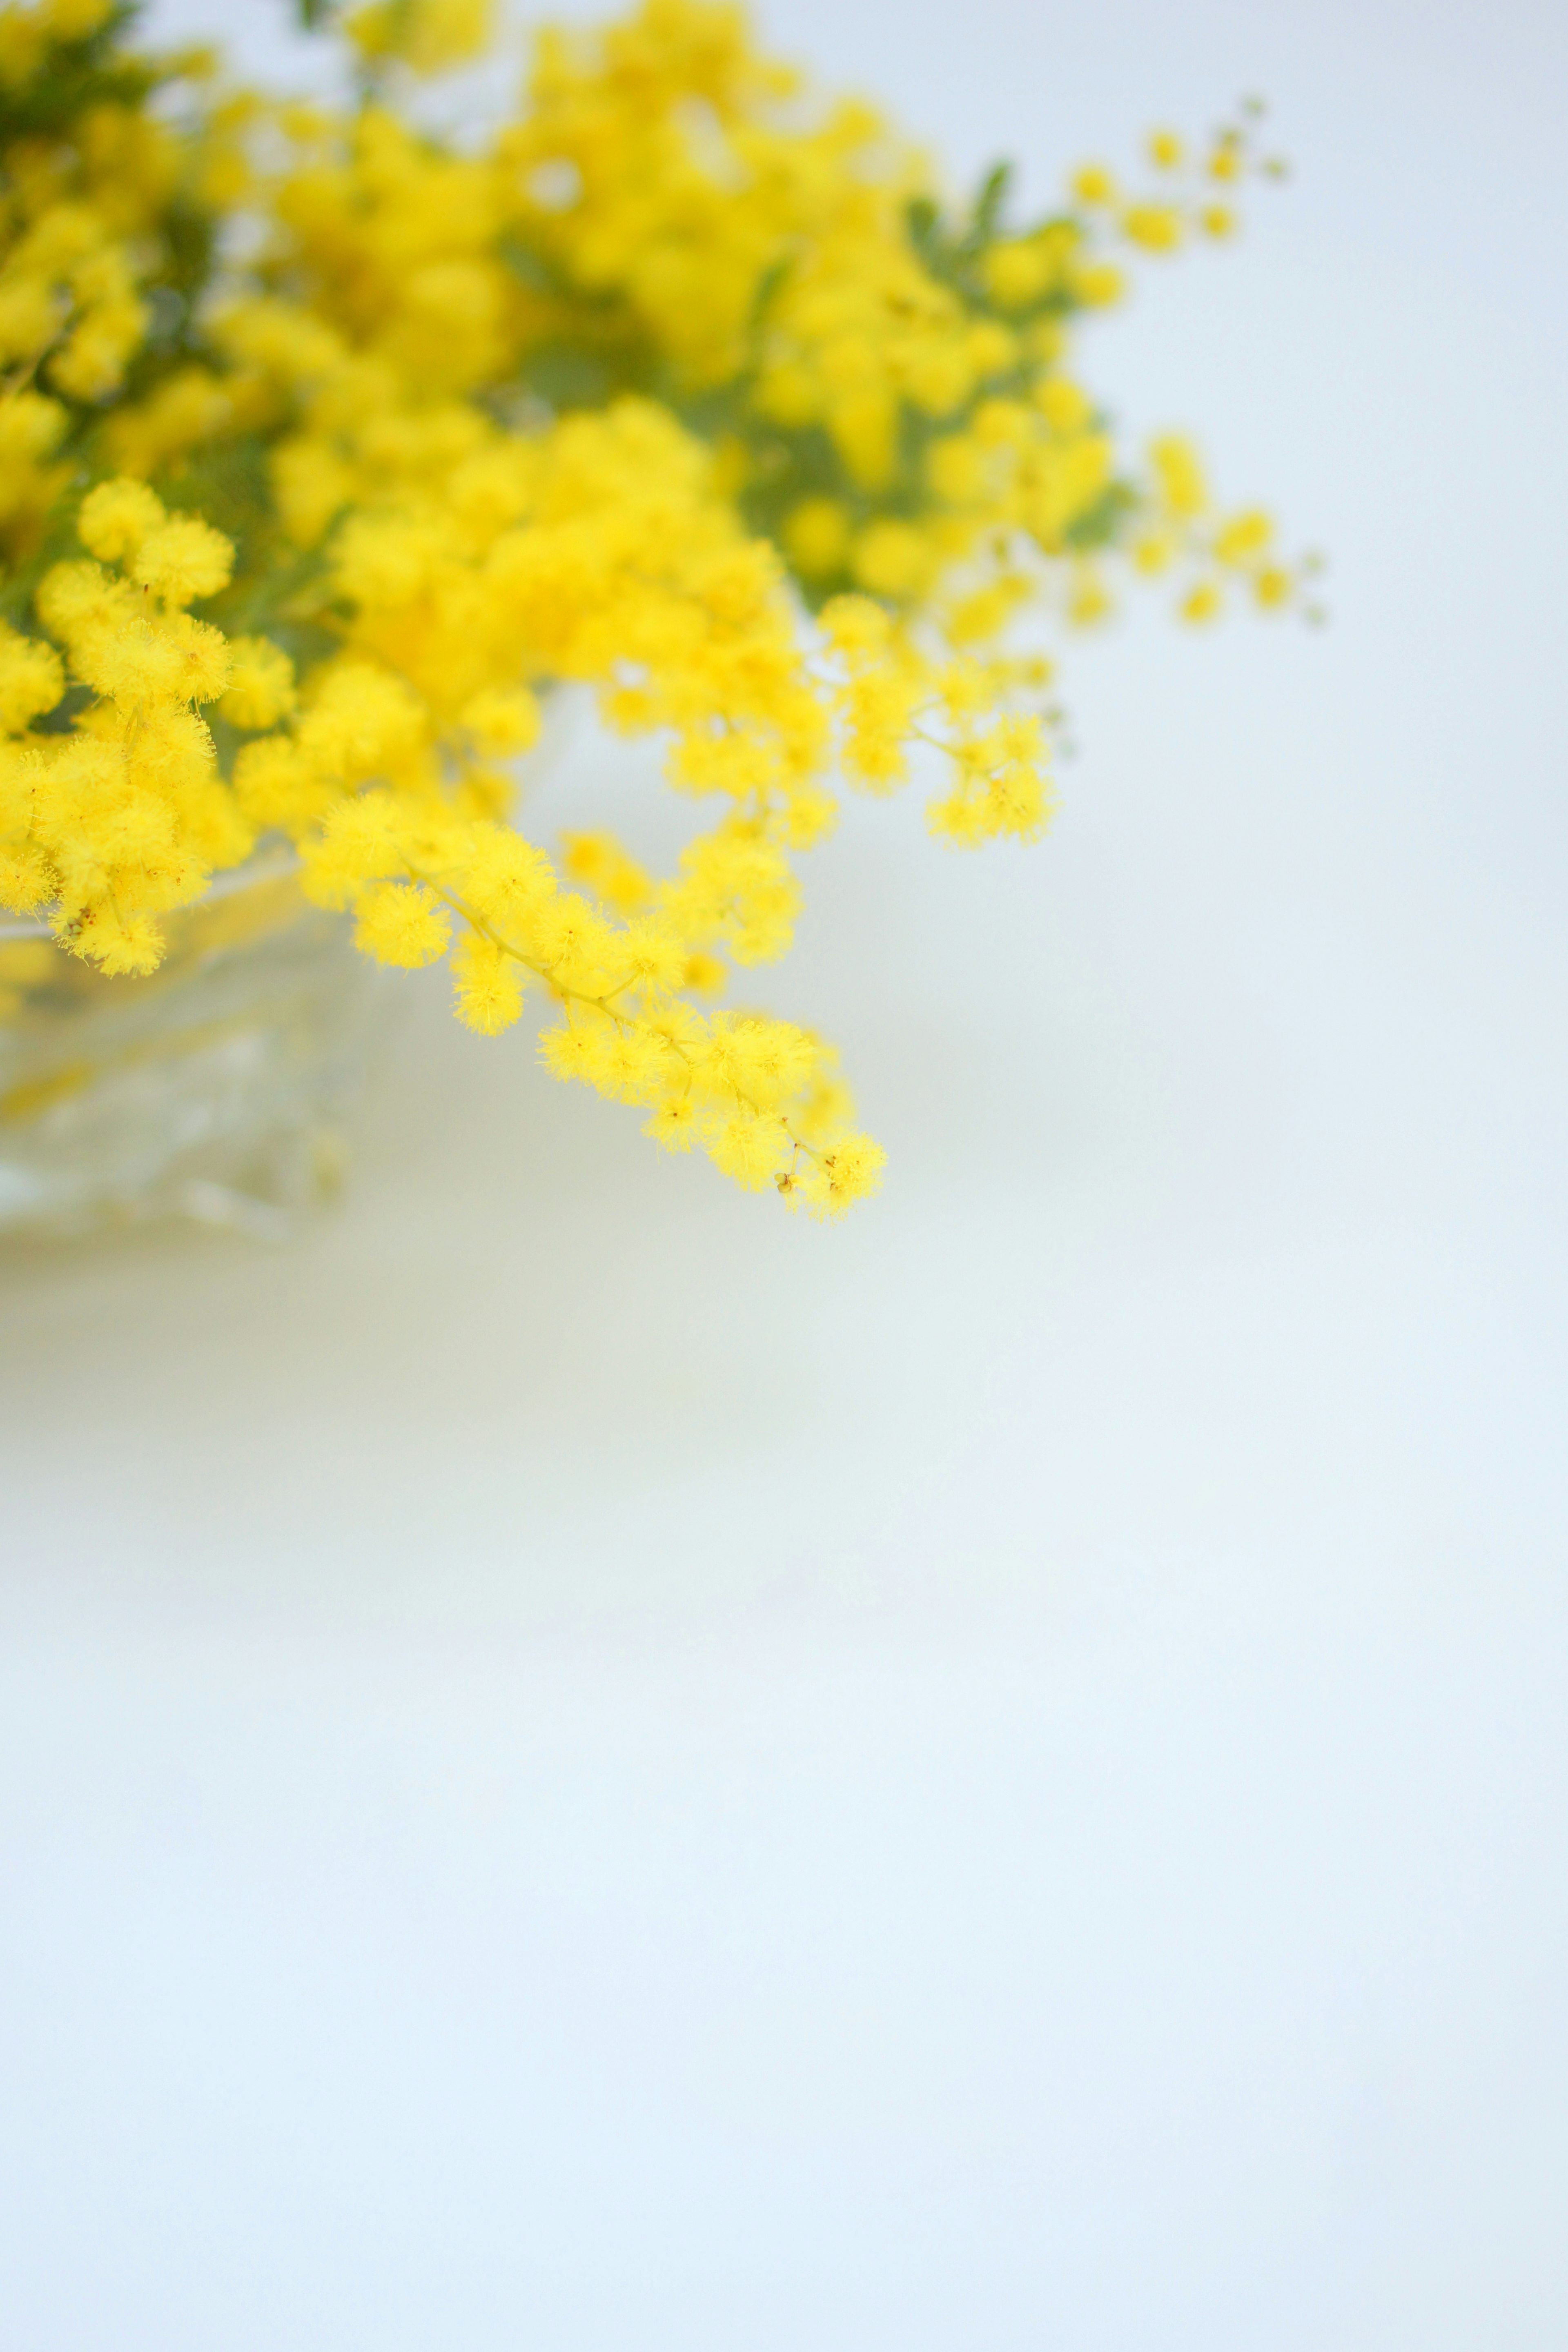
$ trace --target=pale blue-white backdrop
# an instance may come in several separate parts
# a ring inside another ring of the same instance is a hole
[[[1255,199],[1241,244],[1147,270],[1135,304],[1089,336],[1088,372],[1133,428],[1197,424],[1227,488],[1267,498],[1332,557],[1328,630],[1238,621],[1198,641],[1147,608],[1073,653],[1066,677],[1082,747],[1046,845],[954,862],[924,841],[917,802],[858,810],[816,866],[798,953],[767,982],[774,1005],[833,1027],[892,1161],[885,1202],[826,1234],[652,1153],[629,1118],[544,1080],[522,1035],[490,1045],[456,1033],[427,981],[371,1095],[351,1200],[288,1254],[201,1239],[6,1259],[0,1272],[0,2335],[17,2352],[1544,2352],[1568,2339],[1568,1766],[1564,1470],[1564,273],[1568,18],[1542,0],[1107,0],[1093,9],[797,0],[768,29],[836,83],[874,87],[968,179],[1000,149],[1043,199],[1069,163],[1267,93],[1295,180]],[[586,728],[536,804],[542,828],[592,811],[660,840],[647,759],[607,752]],[[227,26],[258,64],[309,80],[268,1],[165,0],[162,28]]]

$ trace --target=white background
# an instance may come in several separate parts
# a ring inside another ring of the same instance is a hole
[[[1236,496],[1265,495],[1333,558],[1328,631],[1240,621],[1199,640],[1149,610],[1073,654],[1067,678],[1083,748],[1046,845],[955,862],[924,841],[916,802],[860,811],[815,862],[809,920],[770,1001],[837,1033],[892,1164],[884,1202],[826,1234],[651,1151],[630,1117],[545,1080],[523,1035],[489,1045],[456,1032],[428,982],[368,1106],[352,1199],[288,1254],[200,1237],[8,1257],[0,1267],[0,2308],[9,2352],[1545,2352],[1568,2341],[1564,1478],[1564,198],[1568,18],[1542,0],[931,5],[798,0],[771,28],[835,82],[874,86],[964,174],[1008,150],[1043,200],[1069,163],[1267,91],[1296,180],[1253,201],[1243,244],[1151,270],[1131,311],[1094,330],[1088,371],[1134,429],[1194,422]],[[536,821],[637,811],[648,775],[584,743]],[[246,0],[234,29],[277,59],[273,10]]]

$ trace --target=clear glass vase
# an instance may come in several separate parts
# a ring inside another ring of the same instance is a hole
[[[354,950],[347,919],[312,908],[302,895],[291,851],[265,851],[216,882],[201,900],[166,919],[170,952],[156,973],[147,978],[109,978],[58,948],[43,922],[0,923],[0,1234],[70,1234],[174,1215],[268,1237],[283,1238],[305,1208],[337,1188],[344,1161],[342,1118],[357,1085],[382,992],[377,970]]]

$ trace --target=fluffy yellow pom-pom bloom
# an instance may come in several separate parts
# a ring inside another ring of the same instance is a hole
[[[355,932],[356,943],[375,961],[396,968],[416,969],[435,961],[444,954],[450,940],[450,920],[421,886],[392,882],[372,887],[358,902]]]
[[[167,520],[163,503],[150,487],[139,480],[122,478],[99,484],[84,499],[78,520],[78,532],[82,542],[93,555],[108,562],[136,556],[145,540]]]
[[[183,608],[194,601],[216,594],[232,577],[234,549],[232,541],[200,519],[176,515],[155,526],[141,541],[131,562],[131,577],[153,590],[171,608]]]
[[[234,725],[248,731],[270,728],[294,709],[297,695],[293,666],[287,654],[270,640],[258,637],[239,637],[229,642],[230,666],[228,685],[219,707],[221,715]]]
[[[515,1023],[521,1013],[523,1000],[522,973],[515,959],[508,955],[495,941],[471,932],[460,940],[453,959],[455,1007],[461,1022],[483,1034],[494,1034]]]

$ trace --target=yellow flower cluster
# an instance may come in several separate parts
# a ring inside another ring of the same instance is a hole
[[[106,404],[121,394],[160,320],[184,314],[211,236],[192,198],[225,185],[235,193],[236,136],[249,110],[227,122],[213,112],[198,124],[163,103],[205,75],[209,61],[196,55],[157,61],[127,56],[121,42],[126,11],[110,0],[35,0],[35,5],[0,7],[0,561],[24,564],[36,551],[58,499],[78,474],[75,460]]]
[[[69,425],[67,401],[96,401],[119,388],[146,322],[125,233],[140,226],[136,196],[150,173],[155,178],[156,126],[106,103],[87,111],[76,126],[83,135],[68,145],[50,140],[47,120],[5,144],[0,205],[0,546],[12,552],[34,537],[70,473],[54,459]],[[0,13],[0,91],[24,93],[51,57],[88,44],[110,14],[109,0],[44,0],[41,5]],[[145,135],[128,142],[121,134],[134,121]]]
[[[1297,594],[1264,516],[1216,514],[1189,445],[1170,438],[1136,468],[1067,362],[1072,316],[1116,295],[1112,246],[1164,251],[1203,211],[1173,194],[1171,236],[1094,171],[1079,173],[1073,209],[1026,231],[1004,232],[998,174],[968,214],[945,210],[925,165],[864,105],[814,106],[793,75],[753,50],[739,10],[703,0],[654,0],[601,34],[542,34],[522,115],[486,144],[458,149],[431,137],[395,104],[399,75],[437,73],[482,52],[490,29],[485,0],[377,0],[347,15],[365,94],[352,112],[200,95],[175,131],[155,90],[203,89],[200,60],[155,68],[127,51],[119,12],[88,0],[0,9],[0,526],[10,567],[0,604],[0,905],[47,909],[59,941],[112,973],[153,971],[165,916],[269,835],[295,844],[310,897],[349,914],[367,955],[409,970],[449,958],[458,1018],[490,1034],[538,1007],[545,1066],[644,1110],[651,1137],[829,1218],[877,1188],[883,1155],[858,1131],[832,1048],[789,1021],[702,1004],[790,944],[800,900],[795,861],[832,829],[837,781],[876,793],[935,772],[930,828],[953,846],[1037,836],[1052,813],[1043,656],[1004,643],[1026,604],[1093,619],[1112,551],[1150,573],[1181,563],[1189,618],[1235,576],[1268,608]],[[660,739],[669,783],[711,814],[662,877],[607,833],[567,834],[553,859],[509,822],[517,761],[537,735],[542,694],[570,682],[590,688],[611,727]],[[1237,131],[1203,165],[1208,194],[1251,166]]]
[[[1256,99],[1244,104],[1239,121],[1222,125],[1204,145],[1194,148],[1176,131],[1166,127],[1150,134],[1147,158],[1159,176],[1156,184],[1140,194],[1124,192],[1115,173],[1102,163],[1082,165],[1072,176],[1072,194],[1105,233],[1152,254],[1173,253],[1196,235],[1220,240],[1234,235],[1239,225],[1233,200],[1237,186],[1255,172],[1279,179],[1286,168],[1277,158],[1256,159],[1252,139],[1263,109]]]
[[[214,868],[238,863],[255,838],[217,772],[212,736],[197,709],[216,701],[231,682],[232,651],[220,632],[189,615],[188,605],[227,583],[234,552],[228,541],[199,519],[168,514],[146,485],[121,480],[99,486],[82,504],[79,526],[84,543],[109,564],[78,561],[51,567],[36,592],[38,617],[65,649],[66,668],[52,648],[6,629],[0,651],[0,902],[21,910],[51,906],[57,937],[110,973],[149,973],[164,949],[158,915],[195,897]],[[68,677],[92,697],[69,730],[38,736],[29,723],[61,705]]]
[[[358,7],[346,20],[345,30],[364,61],[373,68],[400,63],[420,77],[437,75],[483,56],[493,39],[495,12],[491,0],[372,0],[372,5]]]
[[[1262,611],[1276,611],[1298,600],[1315,566],[1310,562],[1292,567],[1279,555],[1272,518],[1257,507],[1226,512],[1216,509],[1200,455],[1187,437],[1170,434],[1155,440],[1149,450],[1149,478],[1140,533],[1131,549],[1136,568],[1151,578],[1174,570],[1180,582],[1177,608],[1184,620],[1199,625],[1216,618],[1225,607],[1227,587],[1238,588]],[[1314,606],[1304,606],[1316,618]]]
[[[1125,203],[1101,166],[1077,173],[1069,208],[1023,232],[1002,229],[1007,174],[993,173],[968,218],[948,218],[926,162],[859,102],[812,111],[795,75],[754,54],[740,11],[691,0],[648,0],[635,17],[598,33],[551,32],[539,39],[527,112],[479,164],[514,267],[536,298],[522,318],[546,383],[551,334],[612,368],[631,366],[723,439],[744,513],[784,546],[809,594],[855,587],[941,622],[959,645],[987,639],[1059,572],[1076,617],[1094,617],[1080,578],[1084,553],[1127,539],[1144,490],[1068,365],[1072,320],[1120,299],[1125,282],[1115,254],[1171,252],[1191,233],[1225,234],[1214,193],[1258,171],[1247,122],[1218,132],[1194,197],[1181,142],[1163,132],[1153,143],[1163,183],[1150,198]]]

